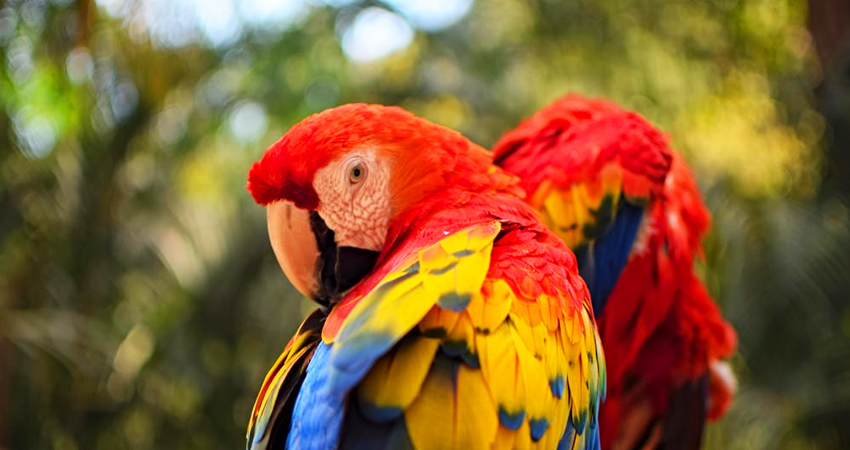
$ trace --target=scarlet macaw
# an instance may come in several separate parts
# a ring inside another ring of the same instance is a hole
[[[453,448],[598,448],[597,412],[605,387],[605,365],[586,287],[578,275],[575,257],[522,200],[516,178],[493,166],[490,154],[456,133],[394,107],[354,104],[335,108],[309,117],[288,131],[250,170],[248,188],[256,202],[267,207],[269,237],[281,267],[297,289],[322,305],[307,318],[268,374],[254,406],[248,429],[248,447],[313,449],[380,448],[448,449]]]
[[[687,165],[669,146],[667,138],[641,117],[608,102],[567,95],[505,134],[494,147],[494,162],[520,178],[531,206],[540,212],[542,220],[558,234],[577,255],[580,272],[589,287],[608,364],[608,396],[600,411],[602,449],[655,448],[699,448],[705,419],[717,419],[728,407],[736,385],[727,365],[718,361],[734,352],[736,341],[734,330],[726,323],[693,269],[694,257],[702,252],[700,240],[708,229],[710,217]]]

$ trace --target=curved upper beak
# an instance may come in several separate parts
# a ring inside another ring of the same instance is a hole
[[[269,235],[272,247],[279,264],[287,277],[295,288],[304,295],[314,299],[319,291],[319,282],[316,276],[321,253],[311,225],[309,211],[298,208],[290,201],[278,201],[267,206],[267,221]]]

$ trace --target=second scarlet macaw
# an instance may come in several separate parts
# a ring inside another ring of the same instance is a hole
[[[536,214],[521,200],[516,178],[493,166],[490,155],[455,132],[430,123],[397,108],[357,104],[335,108],[305,119],[272,145],[250,171],[248,187],[255,200],[267,207],[268,231],[278,261],[296,288],[322,305],[307,318],[266,377],[253,410],[248,429],[248,448],[338,449],[486,449],[495,448],[598,449],[597,411],[605,388],[605,365],[586,286],[578,275],[575,257],[560,239],[539,222]]]
[[[547,107],[503,136],[494,148],[496,164],[521,177],[521,185],[528,193],[528,203],[540,212],[542,219],[576,252],[581,274],[589,286],[608,363],[608,397],[600,412],[603,449],[657,448],[699,448],[705,419],[716,419],[727,409],[734,390],[734,378],[722,360],[734,351],[736,339],[733,329],[726,323],[692,268],[695,256],[701,252],[700,240],[709,227],[709,215],[690,172],[680,156],[670,149],[666,138],[641,117],[608,102],[568,95]]]

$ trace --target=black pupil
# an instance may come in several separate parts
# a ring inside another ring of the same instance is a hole
[[[359,168],[354,168],[352,173],[355,178],[359,178],[361,175],[361,169]]]

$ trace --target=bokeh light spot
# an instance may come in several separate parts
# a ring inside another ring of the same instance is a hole
[[[34,67],[32,58],[33,48],[31,40],[25,36],[20,36],[11,42],[7,50],[7,69],[13,81],[18,84],[26,82],[32,74]]]
[[[112,112],[116,119],[122,120],[129,116],[136,108],[138,104],[138,91],[133,83],[129,81],[123,81],[115,86],[110,101]]]
[[[414,34],[413,28],[401,17],[384,9],[376,7],[371,7],[365,9],[358,14],[349,28],[343,33],[342,40],[343,50],[348,58],[356,62],[371,62],[382,58],[394,52],[405,48],[412,42]]]
[[[194,2],[199,26],[205,37],[215,46],[224,46],[232,43],[241,36],[242,29],[242,25],[239,20],[231,0],[195,0]]]
[[[50,119],[44,116],[31,116],[27,112],[23,112],[16,115],[13,120],[15,130],[18,137],[23,145],[21,149],[22,153],[29,159],[40,159],[46,157],[52,152],[57,140],[57,133],[56,124]]]
[[[239,3],[239,11],[240,17],[250,24],[265,27],[283,27],[291,23],[308,12],[309,9],[303,0],[245,0]]]
[[[14,35],[17,23],[17,16],[13,8],[7,6],[0,11],[0,45],[5,45]]]
[[[71,51],[66,59],[66,69],[69,79],[72,83],[79,84],[91,79],[94,67],[92,59],[88,51],[83,48],[78,48]]]
[[[245,101],[238,104],[233,108],[228,121],[230,130],[234,138],[239,142],[244,144],[256,142],[266,132],[268,123],[265,109],[259,103]]]
[[[360,3],[361,0],[321,0],[321,3],[325,4],[334,8],[340,8]]]
[[[414,27],[426,31],[432,32],[444,29],[454,24],[464,17],[470,10],[473,3],[473,0],[385,0],[386,3],[399,12],[412,23]]]

